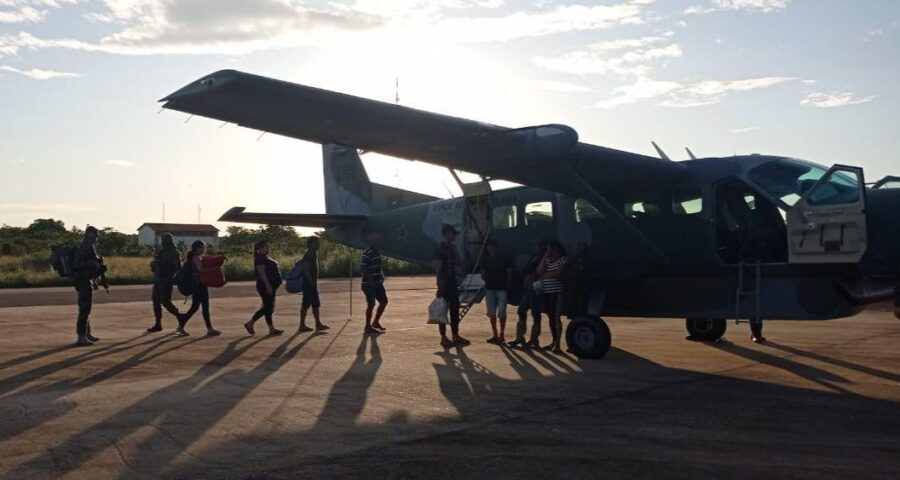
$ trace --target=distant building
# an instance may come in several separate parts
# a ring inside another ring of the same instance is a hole
[[[219,231],[216,227],[206,224],[186,224],[164,223],[145,223],[138,228],[138,243],[142,246],[147,246],[152,247],[158,245],[160,241],[160,236],[165,233],[169,233],[174,236],[176,245],[190,246],[194,241],[199,240],[212,245],[217,245]]]

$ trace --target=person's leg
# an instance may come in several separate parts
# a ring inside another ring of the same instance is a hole
[[[274,315],[276,300],[277,293],[273,291],[272,295],[268,296],[268,308],[266,314],[266,321],[269,328],[269,335],[277,336],[282,334],[284,332],[282,330],[278,329],[274,326]]]
[[[172,301],[172,296],[174,285],[171,281],[165,281],[160,284],[160,301],[163,308],[177,318],[179,314],[178,308],[174,304]]]
[[[313,293],[311,288],[304,286],[302,294],[302,299],[300,315],[300,324],[297,332],[305,332],[312,331],[312,329],[306,325],[306,321],[307,315],[309,310],[312,305],[312,297]]]
[[[450,321],[451,334],[452,334],[454,342],[458,345],[466,345],[471,342],[460,336],[459,332],[460,314],[460,304],[458,294],[458,289],[454,287],[451,291],[454,292],[449,297],[448,302]]]
[[[499,326],[499,338],[501,342],[505,343],[505,334],[507,315],[507,306],[508,298],[506,290],[499,290],[497,293],[497,314]]]
[[[514,340],[508,345],[513,346],[524,346],[526,342],[525,337],[527,329],[528,301],[525,293],[523,293],[516,311],[518,320],[516,324],[516,335]]]
[[[87,338],[88,330],[88,319],[91,311],[93,290],[89,282],[84,282],[80,281],[75,284],[75,288],[77,293],[77,298],[78,312],[76,324],[77,344],[81,346],[92,344]]]
[[[499,338],[497,327],[497,290],[486,290],[484,299],[485,301],[487,312],[486,312],[489,319],[492,331],[492,336],[486,340],[489,343],[497,343]]]
[[[161,290],[159,281],[158,280],[153,283],[151,299],[152,301],[152,307],[155,321],[154,326],[161,328],[162,311],[161,298]]]
[[[378,302],[378,306],[373,323],[373,327],[381,331],[385,330],[380,321],[387,306],[388,300],[385,289],[383,285],[378,285],[375,290],[375,298]]]
[[[202,292],[201,301],[202,313],[207,330],[207,336],[216,336],[220,334],[220,332],[214,329],[211,323],[210,308],[210,300],[209,291],[208,287],[203,287],[199,288]]]
[[[374,287],[370,285],[362,286],[362,290],[364,294],[367,306],[365,312],[365,326],[364,330],[369,333],[372,329],[372,318],[376,303],[374,293]]]
[[[254,325],[259,319],[266,315],[267,307],[268,303],[266,298],[267,294],[261,285],[257,285],[257,291],[261,301],[261,307],[252,315],[250,320],[243,325],[250,335],[255,335]]]
[[[317,288],[313,288],[314,293],[312,301],[312,309],[313,315],[315,322],[315,329],[318,331],[328,330],[330,327],[322,323],[320,317],[320,311],[321,303],[319,295]]]
[[[756,321],[751,319],[750,323],[751,333],[751,340],[757,343],[761,343],[765,341],[765,339],[762,334],[763,324],[762,320]]]
[[[188,334],[185,330],[185,326],[192,317],[200,308],[201,302],[196,290],[191,296],[191,305],[187,311],[179,316],[178,326],[174,335],[181,336],[187,336]]]

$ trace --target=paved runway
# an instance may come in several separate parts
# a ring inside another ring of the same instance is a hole
[[[103,341],[91,348],[74,349],[74,294],[65,290],[41,292],[24,291],[0,293],[0,402],[0,478],[185,478],[629,478],[900,478],[900,322],[886,311],[868,311],[854,318],[827,322],[769,322],[766,345],[750,344],[746,325],[730,325],[726,342],[708,344],[685,341],[683,320],[609,319],[615,349],[602,361],[586,361],[539,352],[506,349],[484,343],[490,329],[478,305],[461,327],[473,346],[444,352],[433,327],[424,325],[424,311],[433,294],[431,278],[392,279],[385,336],[362,336],[362,296],[354,292],[354,318],[349,321],[346,282],[324,281],[323,310],[330,333],[296,335],[298,296],[279,296],[276,323],[290,333],[282,337],[247,336],[240,325],[258,305],[245,284],[212,293],[213,322],[224,336],[205,339],[200,317],[191,321],[189,338],[142,334],[151,319],[146,287],[121,287],[95,307],[91,325]],[[169,332],[175,320],[165,318]]]

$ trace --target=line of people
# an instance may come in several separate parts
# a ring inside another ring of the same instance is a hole
[[[516,348],[541,348],[562,354],[562,315],[575,316],[582,312],[586,301],[584,271],[587,264],[588,249],[584,243],[579,243],[574,254],[570,258],[560,241],[539,240],[534,243],[532,253],[521,270],[522,284],[517,312],[518,318],[515,337],[511,342],[506,343],[507,306],[515,275],[514,267],[500,252],[496,241],[488,240],[484,254],[477,268],[484,282],[486,311],[493,334],[486,342]],[[463,274],[462,265],[455,243],[459,232],[453,226],[444,224],[442,228],[443,240],[435,250],[433,265],[437,275],[437,297],[446,300],[449,310],[449,322],[451,337],[447,337],[447,325],[438,325],[443,347],[468,346],[471,342],[459,335],[460,309],[458,278]],[[551,344],[540,347],[541,314],[546,315],[551,335]],[[533,318],[530,338],[526,340],[528,318],[529,312]]]
[[[488,342],[523,348],[540,348],[541,315],[546,315],[552,339],[544,348],[557,353],[561,352],[562,314],[581,305],[584,299],[572,297],[580,290],[574,280],[588,250],[580,244],[572,261],[559,241],[538,241],[522,270],[522,293],[517,311],[516,338],[506,343],[507,303],[515,276],[513,267],[500,253],[497,243],[490,240],[478,268],[485,283],[485,302],[492,332]],[[224,268],[205,266],[203,260],[207,253],[207,245],[200,240],[193,242],[183,261],[171,234],[162,234],[160,247],[150,265],[154,275],[152,294],[154,322],[146,331],[150,333],[162,332],[163,310],[168,312],[178,321],[174,336],[190,336],[185,327],[197,312],[201,312],[208,337],[222,334],[212,326],[209,287],[200,281],[202,275]],[[459,330],[460,317],[459,278],[464,270],[455,242],[458,232],[452,225],[443,225],[443,241],[435,248],[434,261],[437,283],[436,295],[447,302],[449,309],[449,325],[438,325],[443,347],[470,345],[470,341],[461,336]],[[95,227],[87,227],[82,244],[75,250],[73,282],[78,295],[77,346],[89,346],[101,339],[92,335],[89,321],[93,291],[98,289],[97,278],[106,272],[106,267],[96,249],[99,233]],[[361,286],[366,302],[364,332],[371,334],[385,333],[382,318],[388,304],[379,232],[366,233],[366,246],[360,260]],[[285,332],[274,325],[277,292],[285,282],[278,264],[271,256],[271,245],[262,239],[254,245],[254,274],[261,305],[243,326],[249,335],[255,335],[257,322],[264,318],[271,336],[281,335]],[[311,236],[307,241],[307,249],[300,262],[303,279],[299,332],[324,331],[330,328],[320,320],[321,301],[318,289],[319,269],[318,263],[319,239]],[[188,309],[182,313],[171,299],[176,286],[192,300]],[[533,318],[530,339],[526,339],[528,314]],[[306,325],[310,310],[314,321],[314,327]]]

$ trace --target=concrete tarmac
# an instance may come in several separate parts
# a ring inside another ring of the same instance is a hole
[[[887,311],[871,310],[852,318],[826,322],[769,322],[766,326],[767,345],[751,344],[747,326],[730,323],[726,341],[711,344],[686,341],[683,320],[609,318],[614,348],[603,361],[580,361],[570,356],[503,348],[483,342],[491,330],[479,304],[462,323],[462,331],[474,344],[464,349],[441,349],[435,327],[425,325],[425,310],[433,295],[431,278],[390,279],[386,335],[362,336],[363,297],[355,288],[352,320],[346,281],[323,281],[323,315],[331,330],[321,334],[296,334],[299,296],[279,295],[275,323],[287,331],[283,337],[266,337],[264,321],[257,324],[257,336],[249,337],[241,325],[259,305],[248,285],[234,285],[212,292],[213,323],[224,335],[207,339],[199,313],[189,324],[190,338],[170,337],[175,320],[166,316],[164,334],[144,334],[152,321],[148,286],[120,287],[94,308],[91,323],[101,342],[90,348],[74,348],[74,293],[64,290],[2,292],[0,304],[0,478],[128,479],[132,478],[229,479],[350,478],[900,478],[900,321]]]

